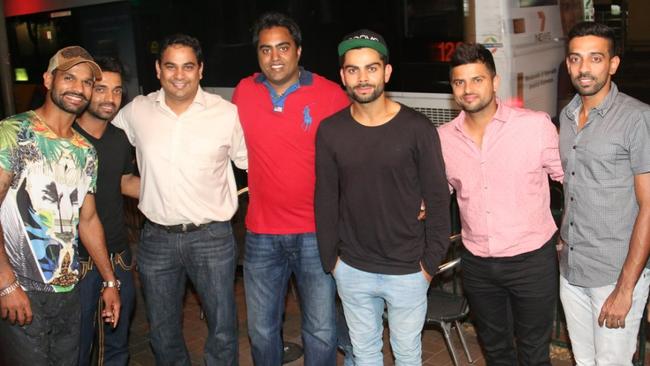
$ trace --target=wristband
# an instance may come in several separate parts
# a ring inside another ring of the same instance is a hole
[[[0,291],[0,297],[3,297],[8,295],[12,293],[19,287],[20,287],[20,284],[17,279],[14,282]]]

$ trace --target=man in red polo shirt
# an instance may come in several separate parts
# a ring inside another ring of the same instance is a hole
[[[298,66],[302,50],[300,29],[293,20],[280,13],[268,13],[261,16],[254,28],[253,39],[261,71],[241,80],[233,95],[233,102],[237,105],[249,153],[248,177],[250,200],[246,221],[247,231],[244,270],[249,333],[255,365],[280,365],[282,361],[282,342],[280,334],[288,280],[291,273],[295,275],[301,302],[303,344],[305,352],[305,365],[332,365],[336,363],[336,339],[335,286],[333,278],[323,270],[315,234],[315,224],[313,203],[315,183],[315,135],[321,120],[349,105],[348,98],[338,85]]]

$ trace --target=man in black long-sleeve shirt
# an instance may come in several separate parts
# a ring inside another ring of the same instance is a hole
[[[432,123],[423,115],[385,97],[384,84],[389,80],[392,69],[388,61],[388,50],[382,36],[367,30],[360,30],[349,35],[340,43],[338,49],[341,60],[341,78],[353,102],[351,106],[323,121],[317,133],[316,152],[316,187],[315,206],[318,242],[324,269],[334,275],[350,331],[355,360],[362,364],[382,364],[382,316],[385,302],[387,304],[391,343],[397,363],[404,365],[421,365],[421,334],[427,306],[426,294],[430,280],[447,251],[449,230],[449,194],[438,135]],[[418,213],[423,200],[426,207],[427,219],[419,222]]]

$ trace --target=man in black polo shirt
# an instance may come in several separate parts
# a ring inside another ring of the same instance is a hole
[[[81,279],[79,284],[81,304],[81,340],[79,350],[79,365],[89,365],[94,338],[104,343],[98,345],[100,364],[113,365],[126,365],[128,361],[128,334],[135,296],[133,281],[131,253],[128,246],[122,194],[137,198],[139,194],[139,177],[133,176],[132,150],[124,132],[109,123],[118,111],[122,100],[122,67],[118,60],[110,58],[95,59],[102,70],[103,78],[95,83],[91,100],[86,110],[72,126],[95,147],[100,162],[97,179],[97,191],[95,196],[98,214],[103,225],[107,248],[117,277],[121,284],[120,291],[122,306],[120,317],[122,321],[114,329],[109,325],[99,326],[99,337],[95,338],[97,307],[102,285],[101,277],[83,246],[79,246],[81,270]]]

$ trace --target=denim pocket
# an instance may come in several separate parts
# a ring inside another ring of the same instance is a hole
[[[428,284],[430,284],[431,281],[427,280],[427,279],[423,270],[422,269],[419,273],[421,278]],[[433,280],[433,277],[432,278]]]
[[[349,266],[344,262],[344,261],[339,258],[338,260],[338,264],[335,267],[332,272],[332,276],[335,278],[341,274],[343,269]]]
[[[220,222],[216,223],[211,223],[206,229],[209,235],[214,239],[221,239],[226,238],[232,235],[232,228],[229,222]]]

